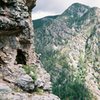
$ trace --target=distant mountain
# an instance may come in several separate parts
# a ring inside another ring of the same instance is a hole
[[[90,96],[91,92],[94,96],[96,96],[97,100],[100,100],[100,9],[95,7],[91,8],[82,4],[76,3],[70,6],[65,12],[60,15],[57,16],[47,17],[34,21],[33,21],[35,29],[35,41],[36,53],[41,54],[40,58],[44,65],[46,70],[50,73],[52,77],[53,87],[53,91],[56,95],[60,96],[61,100],[66,100],[67,97],[68,99],[69,100],[96,100],[94,99],[89,99],[92,97]]]
[[[43,26],[44,25],[46,25],[51,24],[52,20],[56,18],[58,16],[50,16],[46,17],[42,18],[44,19],[34,20],[34,27],[35,29]]]

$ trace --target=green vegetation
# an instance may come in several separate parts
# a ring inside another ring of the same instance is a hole
[[[36,65],[30,65],[32,66],[27,65],[23,65],[23,68],[27,74],[31,76],[34,81],[35,81],[37,77],[36,74]]]
[[[85,87],[84,83],[80,83],[75,80],[76,81],[71,81],[67,82],[67,80],[65,83],[59,84],[58,82],[54,84],[53,89],[53,93],[54,93],[60,97],[61,99],[62,100],[92,100],[92,95],[88,89],[89,88]]]
[[[61,54],[61,53],[57,51],[51,51],[53,50],[45,52],[43,56],[41,56],[41,59],[47,71],[51,74],[53,85],[52,89],[54,94],[59,96],[61,99],[62,100],[92,100],[93,97],[91,93],[87,87],[85,85],[86,67],[86,66],[84,62],[84,57],[82,53],[80,54],[78,66],[78,71],[76,74],[73,70],[72,67],[68,65],[67,57],[66,56]]]
[[[99,61],[98,57],[99,53],[99,47],[98,49],[99,43],[99,37],[97,31],[97,21],[95,15],[95,11],[91,11],[89,10],[93,10],[86,6],[82,5],[76,3],[62,14],[55,19],[52,19],[52,23],[46,24],[44,24],[51,20],[47,19],[45,20],[41,19],[44,21],[41,26],[41,22],[42,21],[35,22],[40,25],[39,28],[37,27],[36,26],[35,33],[35,47],[36,52],[41,54],[40,59],[43,64],[44,68],[50,73],[53,85],[52,89],[54,94],[58,95],[61,99],[62,100],[92,100],[93,98],[92,94],[88,88],[85,83],[86,81],[85,79],[88,71],[90,67],[94,70],[93,74],[96,72],[100,73],[99,72]],[[94,78],[99,85],[100,81],[98,75],[93,75]],[[84,46],[84,42],[85,44],[87,46]],[[95,26],[96,24],[96,28],[94,28]],[[80,55],[79,57],[79,53],[80,51]],[[74,53],[76,53],[75,55],[74,57]],[[100,88],[100,86],[97,87]],[[71,53],[72,55],[69,54]]]
[[[78,64],[77,68],[78,66],[78,71],[76,77],[76,81],[77,79],[79,83],[84,83],[85,82],[85,78],[87,73],[86,72],[87,69],[86,68],[85,59],[84,61],[84,56],[83,55],[85,54],[80,53],[80,55]]]
[[[50,73],[52,82],[53,84],[53,88],[52,86],[53,93],[61,98],[61,100],[92,100],[93,96],[89,89],[86,87],[85,83],[86,69],[87,71],[86,66],[85,60],[83,55],[85,54],[80,53],[80,55],[78,65],[77,67],[78,69],[76,72],[73,68],[73,67],[68,64],[68,58],[65,54],[65,53],[63,54],[62,55],[60,51],[54,51],[52,48],[49,50],[45,48],[44,50],[44,47],[41,51],[38,46],[36,49],[37,52],[42,54],[40,58],[40,59],[42,62],[46,70]]]
[[[62,99],[60,100],[92,100],[93,96],[92,95],[86,86],[85,86],[84,82],[85,74],[84,76],[85,72],[85,69],[84,71],[83,64],[84,66],[83,62],[80,62],[79,71],[76,76],[74,76],[72,70],[71,70],[69,65],[67,63],[66,65],[66,60],[65,62],[63,58],[62,62],[60,59],[60,62],[63,66],[64,64],[64,66],[59,74],[61,75],[57,78],[56,82],[54,82],[53,87],[53,93],[57,95]]]
[[[34,65],[30,65],[32,66],[26,65],[24,65],[23,68],[27,74],[31,76],[34,82],[37,78],[36,71],[36,67],[38,66]],[[44,92],[42,88],[35,87],[35,88],[34,92],[40,95],[44,93],[42,92]]]
[[[13,89],[14,91],[19,92],[23,92],[23,90],[17,86],[16,85]]]
[[[35,89],[35,93],[41,95],[44,93],[44,90],[41,88],[36,87]]]

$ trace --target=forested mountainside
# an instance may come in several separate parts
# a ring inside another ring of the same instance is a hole
[[[65,12],[60,15],[56,16],[51,16],[36,20],[33,21],[35,30],[35,50],[39,55],[39,57],[42,62],[44,67],[51,76],[51,79],[53,83],[53,85],[52,89],[54,94],[58,95],[61,99],[62,100],[100,100],[100,9],[95,7],[91,8],[82,4],[76,3],[70,6]]]

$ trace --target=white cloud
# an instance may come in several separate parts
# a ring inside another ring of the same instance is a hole
[[[37,4],[35,8],[33,9],[32,18],[35,19],[50,15],[61,14],[63,11],[64,13],[64,9],[65,10],[72,4],[78,2],[89,6],[94,7],[95,6],[96,7],[100,7],[100,0],[37,0],[37,3],[35,4]]]
[[[39,11],[35,13],[32,13],[32,19],[35,19],[33,20],[37,19],[42,18],[42,17],[50,15],[51,16],[56,15],[56,13],[49,12],[45,12],[41,11],[39,13]]]

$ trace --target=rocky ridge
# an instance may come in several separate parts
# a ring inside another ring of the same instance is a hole
[[[76,3],[74,4],[73,4],[63,13],[62,14],[55,17],[46,17],[38,20],[32,21],[34,22],[35,32],[35,38],[36,52],[41,54],[40,58],[41,58],[42,61],[46,70],[52,75],[52,81],[54,84],[54,88],[55,88],[56,85],[57,89],[63,89],[62,91],[64,91],[63,85],[69,84],[68,83],[68,79],[69,77],[64,79],[61,74],[61,71],[67,69],[65,76],[66,77],[70,74],[74,75],[74,80],[81,80],[83,84],[84,80],[85,81],[85,85],[93,94],[97,99],[95,100],[100,100],[100,44],[100,9],[95,7],[91,8],[82,4]],[[57,93],[55,89],[54,90],[55,94],[59,95],[59,93]],[[41,23],[42,21],[42,25],[38,26],[38,23]],[[62,100],[66,100],[67,94],[65,94],[65,99]],[[60,76],[62,82],[59,82]],[[62,88],[59,88],[59,84],[62,87]],[[62,94],[60,94],[60,96],[62,99]],[[48,66],[52,64],[52,67]],[[87,99],[83,97],[83,99],[81,100]],[[58,79],[56,83],[55,81]],[[76,99],[79,100],[81,99]]]
[[[33,40],[34,36],[34,32],[31,20],[31,11],[32,9],[35,5],[36,0],[0,0],[0,100],[60,100],[59,98],[51,93],[51,87],[50,76],[44,69],[39,59],[37,54],[35,53]]]

